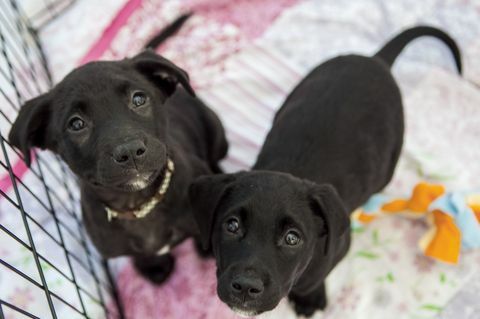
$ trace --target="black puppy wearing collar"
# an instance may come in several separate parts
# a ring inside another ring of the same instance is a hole
[[[190,187],[190,195],[206,248],[210,245],[217,262],[218,294],[221,300],[237,313],[250,316],[274,309],[282,298],[288,296],[298,314],[309,316],[327,305],[325,278],[348,251],[350,243],[350,213],[362,204],[373,194],[382,190],[391,179],[402,147],[404,128],[402,103],[399,89],[390,72],[390,68],[398,54],[413,39],[426,35],[438,38],[447,44],[453,53],[459,73],[461,69],[460,53],[455,43],[448,35],[437,29],[429,27],[418,27],[403,31],[372,57],[350,55],[333,58],[317,67],[299,83],[280,108],[252,171],[198,178]]]
[[[217,162],[227,154],[227,144],[223,128],[218,118],[200,99],[196,98],[186,72],[168,60],[156,54],[150,49],[131,58],[109,62],[103,61],[89,63],[74,70],[50,91],[28,102],[22,107],[9,135],[9,141],[23,152],[26,163],[30,165],[30,147],[37,147],[50,150],[60,155],[77,176],[81,191],[81,202],[84,222],[91,239],[101,254],[106,258],[128,255],[133,256],[136,267],[141,273],[156,283],[162,283],[173,269],[174,261],[168,250],[189,236],[198,236],[199,231],[192,214],[188,194],[188,186],[197,176],[221,172]],[[149,46],[157,45],[177,30],[189,15],[181,17],[150,42]]]

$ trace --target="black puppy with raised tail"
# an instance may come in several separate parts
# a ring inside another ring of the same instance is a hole
[[[26,163],[30,164],[30,147],[38,147],[50,150],[60,155],[77,176],[81,188],[83,217],[86,228],[93,242],[102,255],[107,258],[132,254],[137,269],[145,276],[157,283],[164,281],[174,267],[174,260],[168,250],[187,237],[200,235],[192,214],[188,193],[189,184],[198,176],[220,172],[217,162],[225,156],[227,147],[224,130],[217,116],[195,96],[189,82],[187,73],[166,59],[148,50],[131,58],[120,61],[89,63],[74,70],[49,92],[27,102],[22,108],[11,130],[9,138],[12,144],[20,149],[24,155]],[[150,42],[149,46],[156,45],[177,30],[188,16],[182,16]]]
[[[287,296],[294,304],[297,313],[309,316],[319,309],[325,309],[327,302],[324,279],[347,252],[350,244],[350,226],[349,213],[365,202],[370,196],[384,188],[391,179],[401,150],[404,130],[402,103],[399,89],[390,72],[390,67],[401,50],[413,39],[427,35],[439,38],[450,47],[461,73],[460,53],[454,41],[442,31],[429,27],[417,27],[405,31],[393,39],[373,57],[351,55],[334,58],[318,66],[294,89],[276,115],[273,126],[251,172],[201,177],[191,185],[190,194],[205,245],[211,246],[217,262],[218,292],[220,298],[236,312],[250,316],[274,309],[282,298]]]

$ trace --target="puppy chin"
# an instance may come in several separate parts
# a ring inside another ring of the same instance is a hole
[[[220,299],[236,314],[242,317],[252,317],[260,315],[270,311],[274,309],[278,303],[270,302],[274,300],[269,300],[266,304],[257,301],[243,302],[236,297],[230,298],[224,298],[219,294]]]
[[[126,188],[133,191],[139,191],[144,189],[150,185],[150,183],[149,181],[142,178],[136,178],[132,180],[125,184],[125,188]]]
[[[155,178],[157,174],[153,173],[148,173],[150,174],[142,174],[138,175],[122,185],[125,190],[132,191],[138,191],[142,190],[146,188],[152,183]]]
[[[129,174],[122,179],[122,181],[112,181],[111,179],[101,178],[97,180],[90,180],[90,183],[95,186],[107,188],[112,190],[116,190],[126,192],[134,192],[143,190],[150,186],[155,180],[159,175],[159,171],[149,171],[151,172]]]
[[[236,314],[241,317],[246,318],[257,316],[259,313],[260,312],[248,310],[244,310],[236,307],[231,307],[231,310]]]

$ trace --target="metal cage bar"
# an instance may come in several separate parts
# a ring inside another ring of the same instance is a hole
[[[69,8],[76,0],[37,0],[33,1],[31,0],[30,2],[26,1],[22,1],[25,3],[19,3],[24,6],[29,5],[36,4],[36,6],[29,10],[29,14],[28,17],[31,23],[37,30],[43,27],[58,16],[63,13],[63,11]]]
[[[21,265],[0,253],[0,275],[8,275],[23,281],[45,298],[44,310],[49,312],[40,314],[16,302],[0,287],[0,319],[7,319],[10,312],[31,318],[63,318],[61,312],[66,309],[83,318],[91,318],[87,304],[101,308],[106,317],[113,318],[117,316],[123,318],[122,311],[117,292],[107,262],[91,251],[80,216],[78,199],[71,187],[74,177],[58,156],[44,153],[35,154],[35,162],[26,174],[30,177],[26,180],[15,171],[15,167],[24,160],[23,155],[12,147],[6,136],[18,111],[24,102],[42,93],[52,87],[52,78],[36,30],[32,26],[32,21],[27,18],[15,0],[0,3],[0,126],[1,130],[0,143],[0,178],[8,180],[10,188],[0,190],[0,220],[0,246],[2,238],[7,239],[25,253],[26,258],[32,258],[34,267]],[[44,7],[32,16],[36,27],[42,25],[57,15],[76,0],[44,0]],[[70,294],[65,294],[52,288],[58,282],[64,282],[71,287]]]

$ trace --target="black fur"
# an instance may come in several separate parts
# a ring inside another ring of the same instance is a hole
[[[432,33],[430,28],[414,28],[399,35],[374,57],[351,55],[334,58],[315,68],[290,94],[276,115],[273,126],[251,172],[201,177],[190,187],[190,195],[205,246],[211,246],[217,261],[218,293],[221,299],[232,308],[250,316],[273,309],[282,297],[289,296],[297,313],[308,316],[328,305],[324,280],[331,270],[346,254],[350,245],[349,213],[366,201],[371,195],[381,190],[391,180],[402,147],[404,127],[401,94],[388,68],[405,44],[405,34],[409,40],[422,35],[438,35],[440,31]],[[291,239],[296,237],[301,239],[293,245]],[[455,53],[460,70],[458,48]],[[384,53],[388,58],[388,63],[382,60]],[[457,48],[452,40],[449,47]]]
[[[138,271],[158,283],[166,279],[175,264],[171,255],[156,256],[156,252],[168,244],[171,248],[187,237],[198,236],[198,228],[194,222],[188,197],[188,187],[196,176],[220,172],[217,162],[225,156],[227,147],[223,128],[218,118],[202,101],[195,97],[189,83],[187,73],[171,62],[148,50],[132,58],[113,62],[93,62],[80,67],[73,71],[48,93],[29,101],[22,107],[9,135],[10,142],[21,150],[25,157],[26,164],[30,164],[30,148],[37,147],[50,150],[60,155],[78,177],[82,195],[82,207],[85,226],[93,242],[103,256],[107,258],[133,254]],[[175,170],[168,190],[163,200],[143,219],[132,220],[114,219],[108,222],[105,206],[121,211],[136,209],[155,194],[162,182],[168,156],[173,159]],[[72,126],[79,118],[87,127],[77,131]],[[144,105],[136,106],[134,95],[146,97]]]

